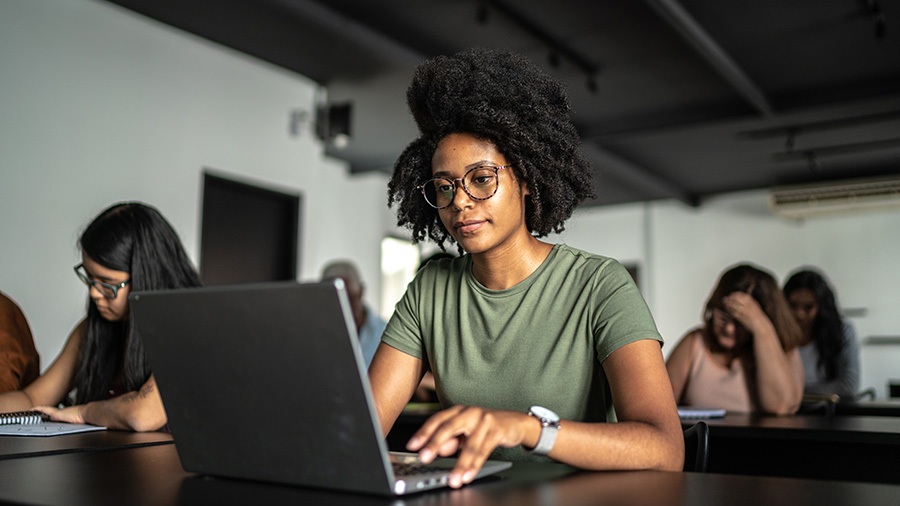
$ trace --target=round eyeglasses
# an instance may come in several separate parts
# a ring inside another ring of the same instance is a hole
[[[94,287],[107,299],[117,299],[118,290],[126,286],[130,281],[130,279],[114,285],[93,280],[88,275],[82,263],[74,267],[75,272],[79,279],[89,287]]]
[[[498,166],[481,165],[468,170],[463,177],[454,179],[442,177],[433,178],[416,187],[422,194],[428,204],[437,209],[442,209],[451,205],[460,185],[468,196],[476,200],[486,200],[490,198],[497,192],[499,185],[498,171],[510,167],[510,165]]]

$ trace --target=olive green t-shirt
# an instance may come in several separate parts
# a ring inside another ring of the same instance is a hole
[[[616,421],[608,384],[601,364],[618,347],[644,338],[662,341],[646,303],[627,271],[617,261],[558,244],[534,273],[512,288],[496,291],[487,289],[473,277],[470,256],[429,262],[409,285],[382,335],[383,342],[407,354],[426,360],[435,377],[438,397],[443,406],[466,405],[526,412],[531,405],[546,406],[565,420],[593,422]],[[513,460],[527,459],[530,455],[520,448],[498,449],[492,457]]]

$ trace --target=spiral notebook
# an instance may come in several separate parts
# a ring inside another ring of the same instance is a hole
[[[48,421],[46,415],[38,411],[21,411],[17,412],[0,413],[0,436],[53,436],[102,430],[107,429],[104,427],[86,424],[74,424]]]
[[[132,292],[129,298],[134,327],[144,343],[168,417],[177,452],[185,470],[210,475],[392,496],[444,486],[456,459],[437,459],[430,468],[418,474],[400,475],[400,471],[420,470],[415,455],[388,452],[380,429],[348,299],[341,279],[329,282],[300,284],[292,282],[222,286],[155,292]],[[488,461],[480,472],[480,478],[510,467],[510,462]]]
[[[692,406],[678,406],[677,410],[680,418],[685,419],[714,418],[723,418],[726,414],[726,410],[721,408],[700,407]]]

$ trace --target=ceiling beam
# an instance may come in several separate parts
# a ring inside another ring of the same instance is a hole
[[[600,65],[593,62],[587,57],[580,53],[557,37],[552,35],[522,13],[505,2],[498,0],[481,0],[480,4],[485,8],[490,7],[500,12],[528,33],[546,45],[550,54],[551,66],[557,65],[552,63],[554,57],[560,55],[568,59],[584,72],[588,85],[589,90],[593,92],[597,91],[596,77],[600,70]]]
[[[867,153],[873,151],[889,149],[895,149],[900,147],[900,137],[889,138],[871,141],[849,143],[837,145],[829,145],[816,147],[812,147],[800,150],[790,150],[772,154],[773,161],[791,161],[799,159],[815,159],[821,156],[832,156],[862,153]]]
[[[653,8],[674,28],[680,33],[685,40],[695,48],[698,52],[732,87],[762,115],[768,117],[775,117],[775,111],[765,94],[749,77],[730,56],[680,4],[677,0],[647,0],[648,4]]]
[[[601,176],[609,175],[633,188],[639,193],[647,196],[646,200],[658,198],[672,198],[694,207],[699,206],[700,198],[674,183],[665,179],[595,143],[585,141],[582,145],[582,152],[592,163]]]
[[[271,0],[271,4],[280,4],[288,11],[329,31],[341,34],[341,36],[352,40],[399,66],[415,66],[425,60],[426,56],[377,30],[372,29],[369,24],[363,23],[350,18],[332,8],[327,6],[327,2],[323,2],[315,0]]]
[[[889,122],[900,119],[900,109],[895,110],[877,111],[873,113],[857,115],[850,117],[837,117],[821,120],[802,122],[787,122],[783,125],[738,133],[739,135],[753,140],[782,137],[789,135],[797,135],[801,133],[822,132],[870,125],[885,122]]]

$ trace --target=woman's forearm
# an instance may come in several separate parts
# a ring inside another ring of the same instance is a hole
[[[776,334],[773,325],[768,327],[759,329],[754,334],[754,347],[756,370],[756,380],[761,408],[766,412],[781,415],[795,413],[802,399],[802,380],[794,369],[790,359],[783,350]]]
[[[19,390],[0,394],[0,413],[19,411],[27,410],[33,407],[34,405],[31,399],[24,391]]]
[[[603,470],[639,470],[650,469],[680,471],[684,463],[683,433],[679,430],[668,429],[643,422],[587,423],[568,422],[563,421],[554,447],[549,456],[556,460],[582,469]]]
[[[92,402],[71,408],[77,410],[84,422],[114,429],[136,431],[140,432],[157,430],[163,427],[167,422],[167,417],[152,375],[138,391],[132,391],[111,399]]]
[[[154,406],[148,403],[136,402],[128,398],[140,392],[130,392],[114,399],[92,402],[82,406],[82,417],[85,423],[102,426],[112,429],[141,432],[157,430],[163,427],[167,421],[166,415],[162,405]]]

